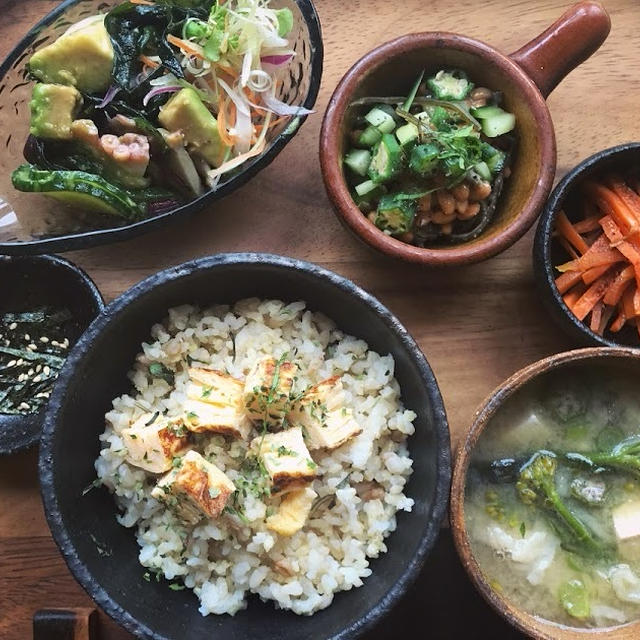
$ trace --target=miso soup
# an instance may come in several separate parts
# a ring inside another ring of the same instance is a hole
[[[554,622],[576,627],[614,626],[640,618],[640,398],[638,381],[627,373],[626,365],[600,365],[587,371],[586,362],[570,365],[543,375],[509,398],[480,436],[468,471],[465,495],[465,519],[472,551],[489,585],[521,610]]]

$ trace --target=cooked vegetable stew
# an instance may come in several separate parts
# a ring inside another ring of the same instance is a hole
[[[386,233],[410,244],[425,246],[466,242],[480,235],[491,223],[504,181],[510,174],[509,164],[515,145],[515,116],[501,109],[501,94],[484,87],[474,87],[463,72],[441,70],[424,81],[424,73],[419,76],[407,97],[368,97],[353,102],[353,126],[349,135],[351,147],[344,157],[345,173],[354,201],[373,224]]]
[[[640,171],[625,176],[613,174],[587,181],[582,185],[575,220],[571,222],[563,210],[556,217],[555,237],[572,259],[555,267],[561,273],[556,279],[556,285],[565,303],[578,320],[586,323],[596,334],[617,333],[625,326],[631,326],[640,334],[640,240],[638,234],[640,230]]]
[[[37,81],[32,93],[30,133],[23,152],[27,163],[15,169],[11,180],[17,190],[42,193],[79,208],[130,222],[169,210],[218,186],[221,180],[264,151],[271,136],[286,117],[308,113],[306,109],[285,104],[276,97],[278,80],[295,54],[286,38],[294,24],[290,9],[272,9],[268,0],[202,0],[157,2],[134,0],[120,4],[104,15],[94,15],[73,25],[56,41],[36,51],[28,62],[29,73]]]

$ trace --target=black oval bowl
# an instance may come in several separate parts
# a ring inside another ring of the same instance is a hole
[[[41,442],[39,466],[42,495],[49,526],[73,574],[99,606],[137,637],[156,640],[199,638],[284,640],[304,638],[348,640],[370,628],[394,605],[416,577],[434,543],[446,509],[450,479],[450,447],[447,420],[436,380],[420,349],[398,320],[377,300],[345,278],[309,263],[274,255],[245,253],[203,258],[161,272],[142,281],[111,303],[75,346],[49,404]],[[228,303],[250,296],[306,301],[310,308],[331,316],[342,330],[366,340],[372,349],[393,355],[405,405],[417,413],[416,432],[408,442],[415,466],[407,490],[416,503],[412,513],[398,513],[398,528],[387,540],[388,552],[372,562],[373,573],[360,588],[338,594],[330,607],[309,617],[296,615],[250,597],[248,609],[233,616],[200,616],[197,598],[189,591],[171,591],[164,582],[144,581],[134,533],[116,523],[114,498],[104,489],[82,493],[95,477],[94,462],[101,448],[98,437],[104,428],[104,416],[113,398],[131,389],[126,375],[154,323],[162,319],[170,307],[182,304]]]
[[[640,170],[640,141],[620,145],[600,151],[581,162],[560,181],[552,193],[539,220],[536,232],[533,249],[533,269],[538,292],[545,307],[554,320],[574,341],[578,345],[590,346],[629,347],[640,347],[637,331],[625,326],[617,335],[607,332],[601,336],[592,331],[587,325],[576,318],[565,304],[554,282],[558,274],[553,266],[567,261],[566,253],[552,237],[556,214],[563,208],[570,220],[576,220],[574,202],[577,197],[580,184],[585,180],[611,169],[627,169],[635,164]]]
[[[22,161],[22,148],[26,134],[21,138],[17,131],[27,131],[31,84],[25,64],[33,52],[61,35],[68,26],[82,17],[105,11],[115,4],[117,0],[66,0],[48,14],[27,33],[0,65],[0,143],[3,150],[0,156],[0,166],[5,177],[0,180],[5,191],[0,199],[9,198],[8,207],[12,209],[10,192],[14,189],[7,177]],[[271,163],[304,123],[306,116],[293,116],[268,144],[266,150],[254,159],[247,161],[236,174],[222,181],[215,191],[208,191],[196,199],[167,212],[135,222],[119,226],[79,230],[71,228],[58,235],[47,232],[35,237],[20,240],[12,238],[6,241],[0,240],[0,253],[10,255],[27,255],[67,251],[125,240],[194,214],[233,192]],[[283,83],[280,89],[282,99],[298,102],[297,95],[304,94],[300,106],[311,110],[315,103],[321,82],[323,62],[323,44],[319,19],[312,0],[288,0],[284,5],[293,8],[295,24],[306,30],[294,44],[298,56],[293,61],[298,65],[283,77]],[[42,221],[56,218],[56,211],[46,213],[47,203],[40,203]],[[29,205],[23,203],[21,209],[27,207],[28,218],[34,214]],[[28,194],[34,199],[38,195]]]
[[[6,312],[27,311],[43,305],[49,305],[68,308],[73,316],[66,326],[70,343],[74,343],[104,307],[102,296],[93,282],[86,273],[72,263],[57,256],[13,257],[0,256],[0,315]],[[39,438],[45,411],[43,409],[37,413],[18,415],[0,413],[0,455],[14,453],[32,446]]]

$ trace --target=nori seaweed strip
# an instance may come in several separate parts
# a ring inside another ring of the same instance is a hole
[[[3,314],[1,320],[5,323],[10,324],[14,322],[19,323],[40,323],[45,321],[46,315],[42,310],[37,312],[9,313]]]
[[[33,352],[21,349],[15,349],[8,347],[0,346],[0,353],[2,353],[26,360],[35,361],[42,361],[49,365],[59,369],[63,366],[65,359],[58,356],[46,354],[41,352]]]

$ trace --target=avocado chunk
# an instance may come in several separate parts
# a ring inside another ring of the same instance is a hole
[[[29,62],[29,70],[37,78],[46,83],[54,83],[74,86],[81,92],[92,93],[106,90],[111,83],[111,78],[114,54],[110,38],[104,26],[104,20],[99,20],[71,33],[64,34],[51,44],[35,52]]]
[[[71,128],[72,123],[78,112],[82,102],[82,96],[74,87],[54,84],[47,84],[37,83],[34,87],[30,104],[31,117],[30,128],[30,133],[36,137],[63,140],[72,139],[73,135]]]
[[[219,135],[216,118],[209,111],[198,95],[196,91],[190,88],[183,88],[171,97],[167,103],[161,108],[158,118],[161,125],[169,131],[182,131],[188,150],[204,158],[212,167],[218,167],[223,161],[227,147],[222,141]]]

